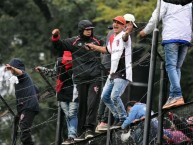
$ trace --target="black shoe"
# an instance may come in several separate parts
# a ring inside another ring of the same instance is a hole
[[[80,136],[74,139],[76,141],[80,141],[85,140],[85,136],[86,132],[83,132]]]
[[[122,121],[119,122],[111,126],[110,129],[116,129],[121,128],[121,127],[123,123]]]
[[[93,131],[89,130],[87,130],[85,134],[85,139],[91,138],[95,136],[94,135]]]
[[[66,145],[70,144],[75,143],[74,140],[75,139],[70,137],[62,143],[62,145]]]

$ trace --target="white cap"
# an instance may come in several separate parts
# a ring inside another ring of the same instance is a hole
[[[123,16],[126,21],[131,21],[133,24],[136,29],[137,27],[137,25],[135,23],[135,19],[134,15],[130,14],[126,14]]]

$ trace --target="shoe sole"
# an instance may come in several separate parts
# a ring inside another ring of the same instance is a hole
[[[86,139],[84,139],[74,139],[74,141],[82,141]]]
[[[168,108],[180,106],[186,104],[183,102],[181,102],[177,104],[174,104],[177,102],[173,102],[175,103],[169,105],[163,106],[163,109],[168,109]]]
[[[114,127],[110,127],[110,129],[117,129],[122,127],[120,126],[112,126]]]
[[[74,142],[70,143],[62,143],[62,145],[68,145],[76,143]]]
[[[107,131],[105,130],[97,130],[99,131],[95,131],[95,133],[103,133]]]
[[[99,131],[107,131],[109,129],[107,128],[98,128]]]
[[[95,136],[93,135],[89,135],[84,138],[86,139],[91,138]]]

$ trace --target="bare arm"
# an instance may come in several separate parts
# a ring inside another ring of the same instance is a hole
[[[8,64],[5,65],[5,70],[10,70],[12,74],[18,76],[23,74],[22,70],[16,68]]]
[[[139,33],[140,38],[141,37],[145,37],[147,34],[143,31],[145,30],[141,30]]]
[[[107,53],[107,48],[104,46],[99,46],[91,43],[87,43],[86,45],[88,48],[89,49],[103,53]]]

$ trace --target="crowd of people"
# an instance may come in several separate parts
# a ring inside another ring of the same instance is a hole
[[[78,29],[79,35],[69,38],[61,40],[60,30],[55,28],[52,32],[52,39],[53,47],[58,53],[58,58],[55,67],[51,69],[39,66],[34,69],[38,72],[40,71],[46,75],[56,77],[56,94],[59,104],[65,115],[68,133],[68,138],[61,144],[69,144],[86,139],[91,138],[95,135],[95,131],[98,132],[107,130],[108,108],[113,116],[113,122],[111,128],[119,128],[126,129],[132,123],[139,119],[144,119],[146,108],[145,104],[138,102],[129,102],[125,108],[121,98],[128,84],[132,83],[132,43],[130,35],[137,26],[135,23],[135,17],[131,14],[126,14],[123,16],[117,16],[112,19],[112,30],[110,30],[105,42],[99,37],[94,34],[94,27],[91,21],[87,20],[81,20],[78,24]],[[181,68],[191,41],[192,26],[192,4],[183,5],[175,5],[161,1],[160,18],[163,24],[162,39],[162,44],[164,48],[165,54],[166,69],[170,83],[170,88],[169,97],[166,103],[162,108],[165,109],[175,106],[183,105],[184,101],[180,84],[181,72]],[[14,58],[6,66],[6,70],[10,70],[18,79],[18,83],[15,84],[17,103],[18,113],[20,117],[19,124],[21,131],[21,140],[24,145],[34,145],[31,137],[30,130],[34,118],[39,111],[38,98],[38,91],[31,78],[25,71],[25,67],[23,63],[20,59]],[[157,8],[153,13],[148,25],[139,33],[142,38],[152,32],[155,24]],[[102,64],[100,58],[101,52],[105,56]],[[103,72],[105,77],[101,79],[101,72]],[[101,85],[104,79],[106,79],[104,86]]]

